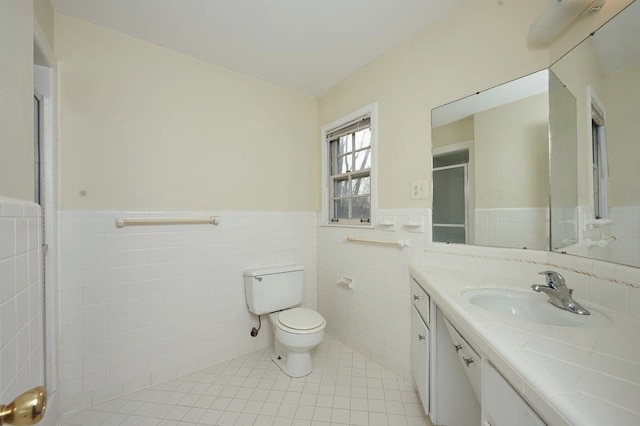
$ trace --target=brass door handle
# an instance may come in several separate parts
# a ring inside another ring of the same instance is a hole
[[[46,389],[42,386],[38,386],[20,395],[8,405],[0,405],[0,425],[6,424],[15,425],[32,425],[39,422],[43,418],[46,408]]]

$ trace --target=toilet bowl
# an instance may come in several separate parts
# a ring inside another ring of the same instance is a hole
[[[322,341],[326,324],[325,319],[316,311],[309,309],[297,307],[303,302],[304,278],[303,272],[304,268],[300,265],[283,265],[250,269],[244,271],[245,293],[248,311],[258,316],[269,314],[273,327],[275,338],[272,359],[284,373],[291,377],[302,377],[311,373],[312,369],[311,350]]]
[[[321,343],[326,325],[325,319],[316,311],[305,308],[293,308],[269,314],[274,328],[275,341],[272,359],[284,373],[291,377],[302,377],[311,373],[313,368],[311,357],[311,350]]]

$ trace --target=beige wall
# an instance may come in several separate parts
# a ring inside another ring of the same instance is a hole
[[[469,117],[444,125],[432,129],[431,138],[432,136],[432,144],[434,148],[461,142],[470,141],[474,139],[474,116],[469,116]]]
[[[547,92],[478,113],[474,116],[475,130],[475,162],[476,208],[502,208],[545,207],[549,206],[548,184],[549,132],[548,128],[549,106],[549,98]]]
[[[598,96],[602,93],[601,76],[602,71],[590,40],[586,40],[559,61],[553,65],[551,69],[570,91],[576,99],[577,112],[578,166],[578,205],[589,205],[593,204],[591,192],[591,142],[590,103],[587,99],[587,86],[591,86]]]
[[[51,47],[54,45],[54,11],[51,5],[50,0],[33,0],[34,8],[34,13],[37,20],[38,24],[42,30],[48,41]]]
[[[0,195],[24,200],[33,201],[34,196],[33,171],[33,25],[33,6],[30,1],[16,0],[0,0]]]
[[[601,10],[597,14],[582,17],[574,21],[569,28],[562,33],[549,47],[550,51],[550,57],[553,63],[559,59],[575,46],[582,42],[585,39],[595,30],[608,21],[620,11],[635,0],[607,0]]]
[[[637,186],[640,181],[640,168],[638,164],[640,157],[640,122],[637,117],[640,110],[640,64],[614,73],[603,76],[603,102],[606,108],[607,116],[606,126],[608,151],[610,168],[610,178],[608,182],[608,201],[610,207],[619,206],[640,206],[640,191]]]
[[[65,15],[55,14],[55,53],[59,63],[61,178],[61,209],[189,210],[208,209],[255,209],[288,211],[317,210],[319,195],[317,108],[315,99],[175,52]]]
[[[593,17],[582,18],[578,24],[565,34],[550,48],[530,45],[527,41],[528,27],[549,3],[545,0],[534,0],[523,2],[498,2],[491,0],[476,0],[463,3],[450,15],[423,31],[406,43],[383,56],[336,86],[319,100],[319,125],[328,123],[372,101],[379,101],[379,204],[380,208],[425,207],[431,206],[431,200],[410,200],[410,182],[420,179],[430,179],[429,157],[431,149],[430,124],[430,110],[440,105],[546,67],[550,64],[550,60],[583,38],[629,1],[613,0],[605,4],[604,11]]]

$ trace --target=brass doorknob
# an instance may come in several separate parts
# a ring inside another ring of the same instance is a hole
[[[0,405],[0,425],[6,424],[15,425],[32,425],[39,422],[44,415],[46,408],[46,389],[42,386],[38,386],[18,396],[14,401],[7,405]]]

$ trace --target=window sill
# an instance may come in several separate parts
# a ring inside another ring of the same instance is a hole
[[[347,228],[368,229],[375,229],[374,225],[368,224],[364,225],[352,224],[328,224],[324,223],[319,225],[320,227],[335,228]]]

